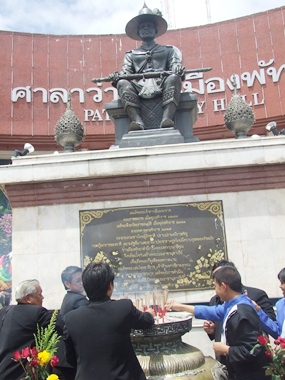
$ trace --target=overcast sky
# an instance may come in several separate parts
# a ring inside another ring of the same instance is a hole
[[[97,34],[121,34],[125,32],[125,25],[132,18],[137,15],[143,4],[144,0],[18,0],[0,0],[0,30],[49,34]],[[147,6],[152,9],[159,8],[170,25],[170,28],[182,28],[207,24],[208,20],[214,23],[264,11],[285,5],[285,0],[208,0],[208,13],[205,0],[146,0]]]

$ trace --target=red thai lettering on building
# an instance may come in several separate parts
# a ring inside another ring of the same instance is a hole
[[[0,31],[1,58],[0,63],[1,81],[0,94],[1,114],[0,137],[0,151],[10,151],[16,148],[23,142],[29,141],[34,144],[38,152],[60,150],[54,138],[54,128],[57,122],[66,109],[67,91],[71,89],[72,105],[73,110],[84,126],[86,137],[78,149],[108,149],[114,142],[114,126],[104,109],[104,104],[113,100],[117,95],[110,82],[92,83],[92,78],[105,77],[116,70],[120,70],[125,52],[136,47],[137,42],[124,35],[47,35]],[[285,41],[284,32],[285,6],[264,12],[232,20],[201,26],[168,31],[157,39],[158,43],[177,46],[183,54],[183,63],[186,69],[212,67],[211,71],[187,75],[181,91],[192,91],[198,95],[198,119],[194,127],[194,135],[201,140],[234,137],[225,127],[223,116],[226,108],[233,94],[233,73],[237,77],[238,92],[253,109],[256,121],[250,133],[266,134],[264,128],[268,121],[276,120],[283,129],[285,122]]]

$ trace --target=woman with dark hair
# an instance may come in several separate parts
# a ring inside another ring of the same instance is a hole
[[[256,304],[256,310],[259,316],[262,323],[263,330],[270,335],[275,338],[280,337],[278,336],[285,338],[285,268],[283,268],[278,274],[277,276],[280,282],[280,288],[282,292],[283,296],[276,304],[276,321],[272,321],[264,312],[260,307],[260,306]]]

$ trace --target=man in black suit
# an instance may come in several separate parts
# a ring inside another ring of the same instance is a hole
[[[276,320],[275,312],[266,292],[262,290],[257,288],[249,287],[242,285],[243,293],[247,295],[250,299],[256,302],[265,312],[272,320]],[[208,335],[211,340],[215,340],[215,342],[221,342],[222,326],[222,322],[204,321],[204,330]],[[223,266],[231,266],[235,267],[234,263],[226,260],[220,260],[213,265],[212,270],[212,276],[219,269]],[[216,293],[211,299],[208,306],[215,306],[224,303]],[[220,361],[223,364],[225,364],[225,356],[216,356],[216,359]]]
[[[65,315],[65,326],[64,337],[67,359],[70,364],[77,366],[76,379],[81,380],[105,379],[112,380],[145,380],[146,378],[135,354],[130,337],[131,329],[143,329],[150,328],[154,322],[152,309],[142,312],[135,308],[130,299],[110,300],[114,287],[114,273],[108,264],[92,262],[86,267],[82,274],[83,285],[90,303],[87,307],[71,311]]]
[[[53,311],[49,311],[42,306],[42,302],[44,298],[42,294],[42,288],[37,280],[26,280],[19,284],[16,290],[15,297],[18,304],[4,307],[0,312],[0,376],[1,380],[16,380],[23,379],[25,375],[22,367],[20,363],[12,360],[14,352],[30,346],[35,346],[34,335],[37,331],[37,325],[44,328],[48,326],[53,313]],[[62,334],[63,322],[60,316],[58,316],[56,327],[57,332]]]
[[[82,282],[82,268],[75,266],[69,266],[65,268],[61,274],[61,279],[65,289],[67,291],[65,295],[60,309],[60,313],[63,318],[67,313],[80,307],[88,306],[89,302],[87,298],[86,298]],[[63,339],[61,339],[58,345],[57,355],[59,359],[59,362],[57,366],[54,370],[54,373],[58,375],[61,380],[75,380],[76,368],[71,366],[66,360],[65,356]]]
[[[61,273],[61,279],[64,286],[67,291],[62,303],[60,311],[61,315],[63,316],[70,311],[78,308],[83,306],[87,306],[89,302],[86,298],[82,282],[82,268],[75,266],[69,266]]]

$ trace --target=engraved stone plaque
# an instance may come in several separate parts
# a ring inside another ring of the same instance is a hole
[[[96,210],[80,210],[81,254],[83,268],[91,261],[104,261],[111,265],[116,275],[115,290],[119,293],[137,293],[159,289],[168,289],[174,291],[202,289],[212,289],[211,268],[214,262],[227,258],[222,201],[213,201],[157,206],[119,208]]]

